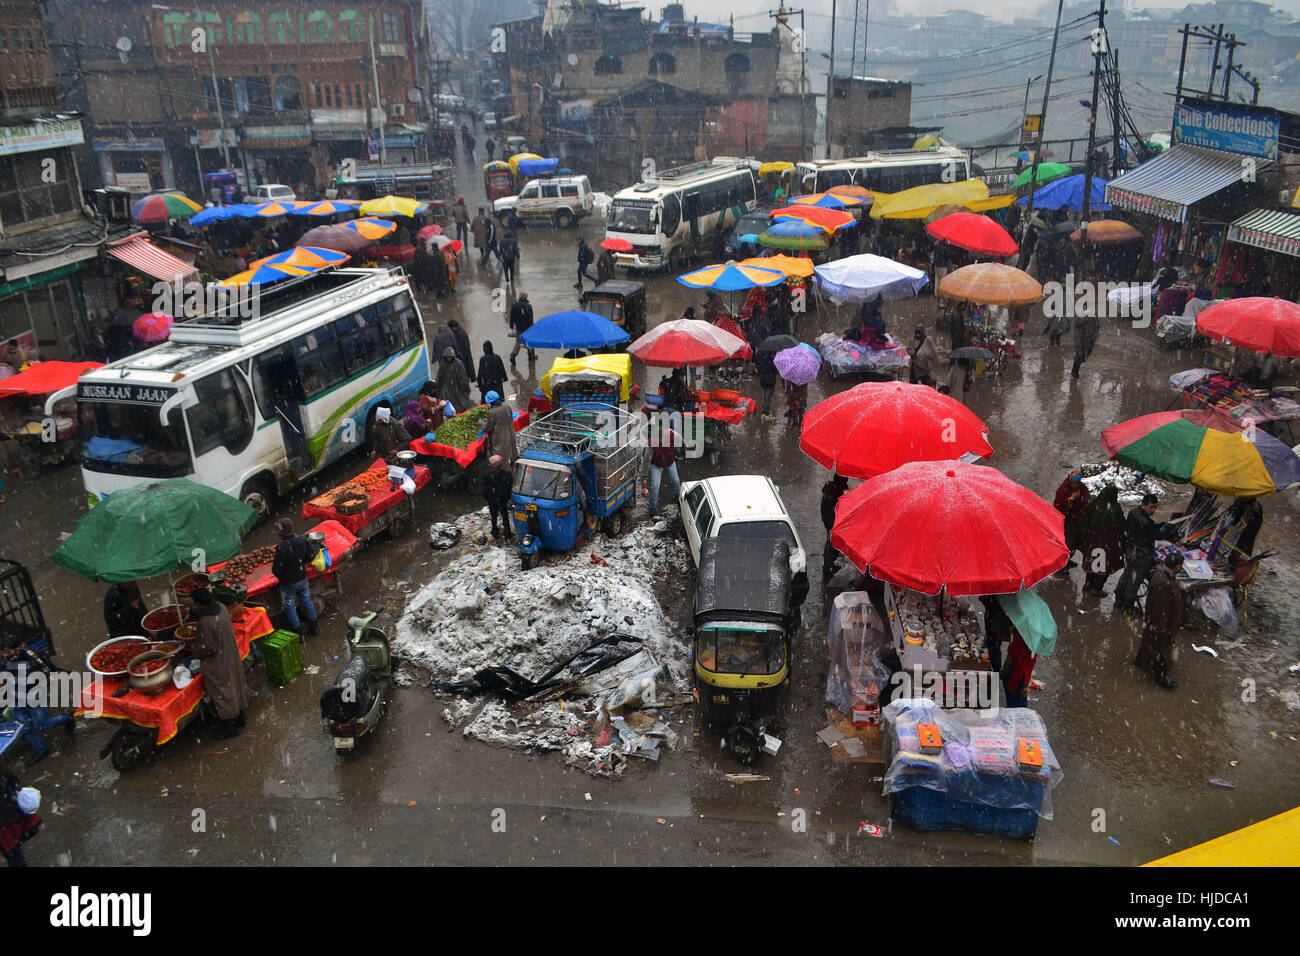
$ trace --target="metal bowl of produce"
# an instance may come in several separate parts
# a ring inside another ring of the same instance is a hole
[[[147,614],[142,621],[141,626],[154,641],[169,641],[174,639],[179,625],[193,621],[194,613],[192,609],[183,605],[170,605],[155,609]]]
[[[101,677],[118,677],[126,675],[131,660],[139,654],[148,641],[144,636],[125,636],[107,639],[95,647],[86,655],[87,669]]]
[[[193,595],[194,591],[201,588],[210,588],[212,579],[208,574],[199,572],[190,574],[177,581],[174,587],[178,602],[187,606],[193,606],[194,602]]]
[[[306,535],[308,539],[314,543],[323,545],[326,540],[326,536],[324,532],[313,531]]]
[[[416,462],[418,457],[415,451],[405,450],[397,452],[396,457],[399,466],[406,468],[412,467]]]
[[[129,680],[133,689],[146,693],[157,693],[173,684],[171,680],[174,665],[171,654],[166,653],[165,649],[147,651],[133,658],[128,667]]]
[[[174,641],[180,644],[184,650],[196,639],[198,635],[197,626],[193,624],[185,624],[177,627],[174,637]]]

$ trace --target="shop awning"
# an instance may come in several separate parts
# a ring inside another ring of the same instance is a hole
[[[187,276],[196,271],[195,267],[155,246],[146,239],[132,239],[108,248],[108,254],[156,278],[170,282]]]
[[[1106,200],[1116,208],[1153,215],[1178,222],[1185,222],[1191,205],[1226,187],[1243,180],[1245,157],[1186,145],[1176,145],[1169,150],[1112,180],[1106,188]],[[1248,167],[1256,173],[1268,163],[1262,160],[1248,160],[1255,165]]]
[[[16,395],[27,395],[31,396],[49,394],[74,385],[79,377],[87,371],[103,367],[103,363],[93,362],[83,362],[45,361],[33,364],[25,371],[0,381],[0,398]]]
[[[1300,214],[1276,210],[1255,210],[1232,223],[1228,233],[1228,241],[1235,242],[1289,255],[1300,257]]]

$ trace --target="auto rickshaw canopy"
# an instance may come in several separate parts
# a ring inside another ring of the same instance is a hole
[[[541,389],[548,399],[552,396],[550,380],[553,374],[568,374],[580,372],[593,372],[617,375],[620,379],[620,401],[625,402],[629,399],[629,392],[631,372],[631,356],[627,353],[610,353],[606,354],[595,354],[575,359],[557,358],[550,369],[542,378]]]
[[[545,158],[535,153],[528,152],[524,152],[513,155],[508,159],[507,163],[510,170],[513,174],[518,175],[519,167],[519,163],[524,160],[541,160]]]
[[[505,172],[507,173],[511,172],[511,166],[505,161],[496,160],[487,163],[483,165],[482,170],[485,175],[493,173]]]
[[[703,618],[730,615],[774,617],[784,621],[790,612],[791,595],[790,546],[788,541],[778,538],[721,537],[705,540],[701,546],[696,588],[695,611],[697,623]]]

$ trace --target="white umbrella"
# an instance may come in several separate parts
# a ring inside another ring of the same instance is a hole
[[[884,299],[896,299],[914,296],[929,280],[925,272],[880,256],[869,254],[860,254],[814,267],[819,288],[835,303],[868,301],[877,297]]]

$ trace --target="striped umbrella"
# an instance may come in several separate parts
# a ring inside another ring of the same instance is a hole
[[[803,257],[789,256],[782,254],[770,255],[772,256],[750,258],[740,261],[739,265],[779,271],[786,277],[808,278],[814,274],[814,265],[810,258]]]
[[[285,201],[264,203],[257,206],[255,215],[259,217],[276,217],[295,213],[304,203],[296,201]]]
[[[873,201],[873,197],[870,191],[865,187],[854,185],[838,185],[830,188],[827,192],[831,195],[845,197],[853,197],[861,199],[865,204],[869,204]]]
[[[680,276],[676,279],[680,284],[694,288],[704,288],[722,291],[731,291],[776,285],[784,281],[784,276],[780,271],[766,268],[743,265],[733,262],[720,265],[712,265]]]
[[[299,245],[292,248],[252,262],[249,267],[256,268],[265,265],[288,265],[311,269],[319,269],[329,266],[337,266],[351,258],[346,253],[326,248]]]
[[[774,210],[771,214],[773,220],[796,219],[819,227],[829,233],[851,226],[855,221],[853,216],[842,211],[814,206],[790,206]]]
[[[359,200],[340,200],[336,199],[313,202],[304,202],[291,212],[296,215],[327,216],[345,212],[354,211],[363,203]]]
[[[187,220],[203,211],[204,207],[180,193],[158,193],[144,198],[132,205],[131,210],[132,218],[143,224],[164,223],[172,219]]]
[[[384,237],[395,231],[397,227],[395,223],[390,220],[375,218],[359,218],[341,224],[342,228],[353,231],[365,239],[375,241]]]
[[[267,263],[246,270],[219,282],[218,285],[224,287],[236,287],[246,285],[270,284],[288,278],[308,276],[320,270],[286,264],[273,264]]]
[[[1241,430],[1241,423],[1212,409],[1171,411],[1145,415],[1113,426],[1101,432],[1101,441],[1106,454],[1120,463],[1170,481],[1191,484],[1215,493],[1243,497],[1256,497],[1273,493],[1300,481],[1300,458],[1283,442],[1260,430]]]
[[[862,197],[825,192],[802,196],[792,199],[791,203],[795,205],[813,206],[837,210],[849,207],[856,207],[866,204]]]
[[[760,245],[770,248],[805,250],[824,250],[828,248],[829,243],[823,230],[815,226],[795,220],[786,220],[776,223],[759,235],[757,240]]]

